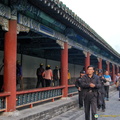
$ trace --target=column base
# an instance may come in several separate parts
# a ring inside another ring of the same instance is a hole
[[[19,116],[20,114],[20,113],[17,109],[16,111],[10,112],[5,112],[1,115],[4,116],[8,116],[6,117],[13,116]]]

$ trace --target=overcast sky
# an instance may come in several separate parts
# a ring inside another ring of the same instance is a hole
[[[74,12],[83,20],[92,28],[107,42],[118,52],[120,53],[120,0],[60,0]]]

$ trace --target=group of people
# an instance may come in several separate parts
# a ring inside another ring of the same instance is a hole
[[[38,68],[36,72],[37,78],[37,83],[36,88],[39,88],[41,82],[42,87],[49,87],[52,85],[50,84],[54,84],[51,86],[58,86],[60,81],[60,71],[58,67],[59,66],[55,66],[55,68],[52,72],[51,66],[49,65],[46,66],[46,69],[43,68],[43,63],[40,63],[40,67]]]
[[[92,119],[93,120],[97,120],[98,116],[97,114],[97,110],[99,111],[101,108],[104,113],[106,108],[105,104],[105,100],[108,101],[109,101],[109,88],[111,80],[111,78],[108,71],[105,71],[103,75],[103,71],[102,69],[98,69],[98,73],[96,76],[95,71],[95,70],[94,66],[91,65],[87,67],[87,70],[85,74],[85,71],[81,71],[80,73],[80,77],[76,79],[75,86],[77,87],[79,94],[79,105],[80,109],[84,109],[83,108],[84,105],[85,116],[85,120],[90,120],[90,109],[91,107]]]

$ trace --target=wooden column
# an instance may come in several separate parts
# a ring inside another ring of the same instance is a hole
[[[98,69],[102,69],[102,58],[98,58]]]
[[[64,44],[64,49],[61,50],[61,85],[64,85],[65,87],[63,91],[63,97],[67,97],[68,95],[68,44],[66,41]]]
[[[85,71],[87,71],[87,68],[90,64],[90,53],[88,52],[84,52],[86,51],[82,52],[85,54]]]
[[[5,33],[4,48],[4,90],[5,92],[9,92],[11,93],[9,97],[7,97],[7,102],[6,106],[7,108],[7,112],[11,112],[16,110],[16,62],[17,46],[17,20],[9,20],[9,31]]]
[[[110,64],[107,60],[106,62],[107,68],[106,69],[110,74]]]
[[[115,66],[116,65],[112,64],[112,72],[113,82],[115,82]]]

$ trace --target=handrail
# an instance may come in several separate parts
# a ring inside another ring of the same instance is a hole
[[[73,85],[68,85],[68,87],[75,87],[74,83]]]
[[[10,96],[11,93],[9,92],[2,92],[4,93],[0,93],[0,97],[3,97]]]
[[[48,87],[35,89],[31,90],[19,91],[16,92],[17,95],[30,93],[39,92],[48,90],[61,89],[66,87],[64,86],[58,86],[56,87]]]

